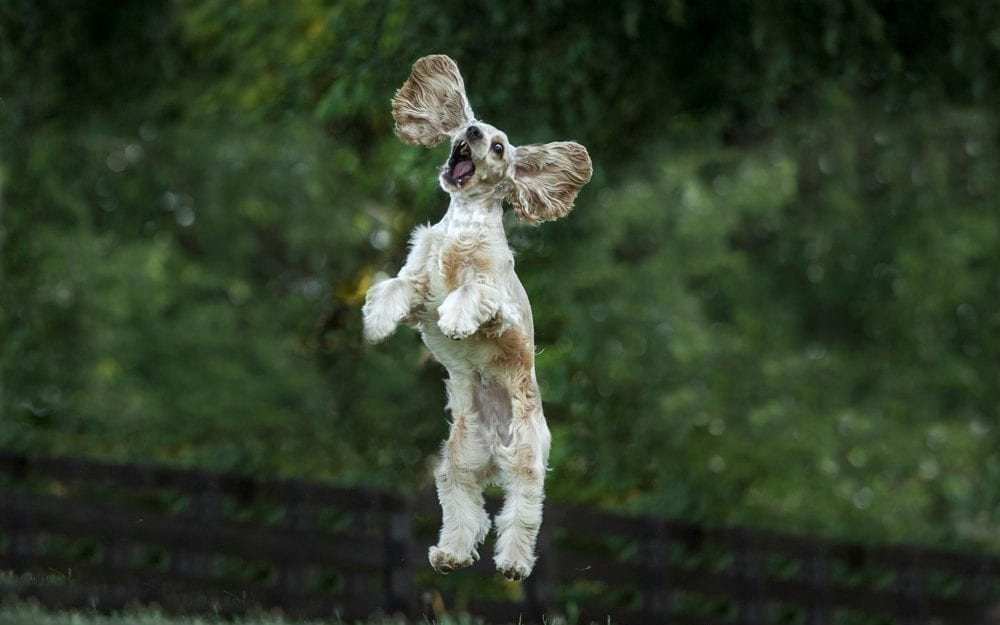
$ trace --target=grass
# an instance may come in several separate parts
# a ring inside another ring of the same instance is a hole
[[[406,621],[389,619],[375,619],[364,621],[346,622],[338,619],[317,621],[289,620],[279,615],[263,614],[259,616],[232,620],[206,616],[179,616],[167,615],[154,610],[145,610],[108,615],[85,611],[49,611],[33,601],[16,601],[0,606],[0,625],[408,625]],[[416,621],[411,625],[483,625],[481,620],[465,616],[455,619],[447,618],[437,621]]]
[[[93,610],[52,610],[46,608],[34,599],[5,599],[0,585],[0,625],[485,625],[484,619],[463,614],[454,617],[448,616],[432,620],[423,619],[412,621],[388,617],[374,618],[362,621],[347,621],[337,618],[317,620],[303,620],[289,619],[277,612],[271,613],[265,612],[255,615],[232,619],[209,615],[178,615],[166,614],[155,609],[135,608],[112,614],[106,614]],[[35,575],[18,575],[0,570],[0,582],[13,586],[36,579]],[[565,619],[550,621],[543,619],[542,625],[566,625]],[[614,625],[609,617],[606,622],[592,622],[586,625]],[[524,625],[519,621],[515,625]],[[577,624],[574,618],[571,623]]]
[[[279,615],[263,615],[244,619],[228,620],[207,616],[171,616],[154,610],[129,612],[111,615],[82,611],[48,611],[34,601],[18,601],[0,605],[0,625],[409,625],[406,621],[387,619],[375,619],[350,623],[340,620],[308,621],[288,620]],[[465,616],[456,619],[450,618],[434,621],[415,621],[410,625],[483,625],[483,620]],[[613,625],[610,619],[605,623],[593,623],[590,625]]]
[[[248,625],[406,625],[402,622],[391,620],[376,620],[348,624],[341,620],[319,621],[295,621],[286,619],[278,615],[263,614],[257,617],[234,620],[225,620],[209,616],[177,616],[167,615],[157,611],[137,611],[109,615],[83,611],[48,611],[34,602],[20,602],[8,605],[0,606],[0,625]]]
[[[286,618],[277,611],[270,613],[263,611],[259,614],[235,619],[206,615],[172,615],[153,609],[135,608],[112,614],[107,614],[92,610],[52,610],[46,608],[34,599],[22,599],[4,598],[3,587],[15,588],[22,584],[37,581],[53,584],[68,583],[71,578],[60,574],[41,577],[33,574],[16,574],[0,569],[0,625],[410,625],[406,620],[387,617],[370,619],[363,621],[347,621],[337,618],[317,620],[300,620]],[[411,625],[484,625],[483,620],[463,615],[456,618],[447,617],[432,622],[424,620],[416,621]]]
[[[0,625],[221,625],[224,621],[212,617],[196,616],[169,616],[156,611],[140,611],[111,615],[105,615],[92,612],[62,611],[48,611],[33,602],[20,602],[0,607]],[[277,616],[264,616],[259,618],[234,621],[225,621],[234,625],[319,625],[320,622],[290,621]]]

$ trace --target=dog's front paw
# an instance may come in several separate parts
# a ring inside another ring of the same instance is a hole
[[[408,282],[399,278],[395,278],[378,283],[369,289],[366,298],[366,302],[362,309],[365,339],[374,344],[383,340],[393,333],[399,322],[410,313],[415,293],[413,286]]]
[[[495,561],[496,567],[499,573],[508,580],[513,581],[523,580],[529,576],[533,567],[533,563],[520,561],[510,560],[498,557]]]
[[[473,550],[473,553],[462,556],[447,551],[437,546],[432,546],[428,552],[428,558],[432,567],[437,573],[446,574],[455,570],[466,567],[472,564],[478,555]]]
[[[391,316],[377,313],[365,314],[364,319],[364,336],[367,341],[371,343],[377,343],[384,340],[393,333],[398,324]]]
[[[498,310],[494,316],[482,327],[488,334],[495,337],[502,335],[511,328],[520,326],[522,322],[520,309],[517,305],[505,302],[501,302]]]
[[[456,340],[463,339],[475,333],[479,328],[481,321],[475,317],[475,309],[458,297],[449,296],[438,309],[439,318],[438,325],[443,334],[448,337]]]
[[[438,321],[438,325],[444,335],[455,340],[460,340],[472,335],[478,330],[478,326],[475,324],[457,317],[453,318],[447,318],[442,316]]]

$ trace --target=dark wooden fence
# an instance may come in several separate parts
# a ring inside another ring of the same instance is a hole
[[[131,464],[119,465],[74,458],[36,458],[0,453],[0,568],[17,573],[0,578],[0,596],[32,596],[53,607],[94,607],[104,610],[154,604],[167,611],[239,614],[278,607],[291,617],[338,617],[349,620],[387,612],[432,619],[445,612],[466,611],[490,622],[554,622],[676,623],[797,624],[810,625],[863,624],[1000,623],[1000,556],[962,554],[907,546],[877,546],[825,541],[742,528],[714,528],[650,517],[635,517],[547,504],[536,570],[524,584],[503,583],[492,570],[487,544],[483,560],[464,572],[442,577],[430,572],[424,557],[439,522],[437,504],[429,495],[412,501],[371,489],[343,489],[297,480],[258,481],[237,475]]]

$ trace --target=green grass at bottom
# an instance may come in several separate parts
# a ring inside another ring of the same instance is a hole
[[[155,610],[139,610],[110,615],[86,611],[49,611],[36,602],[28,600],[11,602],[0,606],[0,625],[412,625],[484,625],[482,619],[466,616],[431,621],[421,620],[411,622],[386,618],[350,622],[337,619],[315,620],[290,620],[279,615],[264,615],[235,619],[223,619],[210,616],[181,616],[167,615]]]
[[[226,620],[209,616],[179,616],[167,615],[154,610],[139,610],[109,615],[84,611],[49,611],[34,602],[26,601],[0,606],[0,625],[343,625],[407,625],[404,621],[385,619],[350,623],[340,620],[323,620],[307,621],[291,620],[275,615],[263,615],[232,620]],[[441,625],[477,625],[477,621],[441,621]]]

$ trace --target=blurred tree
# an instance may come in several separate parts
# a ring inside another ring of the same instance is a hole
[[[423,464],[445,432],[441,374],[407,330],[375,349],[361,344],[358,308],[369,283],[400,265],[411,226],[440,216],[446,201],[432,178],[445,153],[420,151],[393,138],[387,101],[419,55],[444,51],[459,60],[476,113],[508,129],[515,144],[573,137],[590,147],[597,171],[570,218],[535,230],[510,223],[520,271],[535,302],[539,374],[554,435],[552,497],[721,521],[740,521],[858,536],[1000,545],[1000,398],[996,364],[1000,358],[1000,222],[997,218],[1000,7],[995,0],[978,3],[813,2],[427,3],[164,1],[124,7],[116,3],[13,0],[0,5],[0,446],[140,458],[412,488],[428,482]]]

